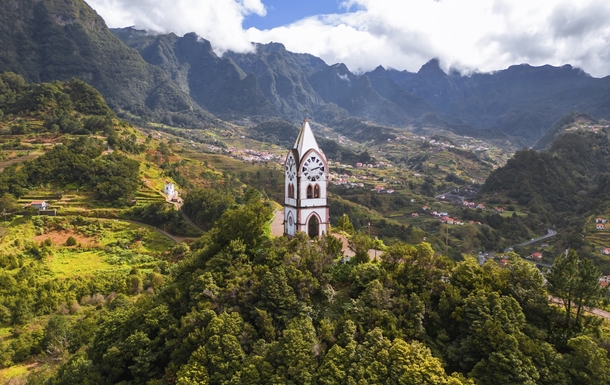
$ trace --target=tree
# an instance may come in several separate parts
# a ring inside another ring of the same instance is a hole
[[[574,323],[578,324],[584,306],[595,306],[603,297],[606,289],[599,285],[599,280],[601,273],[593,264],[590,260],[586,259],[580,260],[576,252],[572,249],[556,258],[550,271],[547,275],[548,288],[551,295],[558,297],[562,301],[566,313],[565,326],[569,327],[571,323],[572,313],[573,309],[572,306],[576,306],[576,314],[574,318]]]
[[[358,232],[352,236],[349,240],[349,246],[351,250],[355,252],[355,259],[360,263],[364,263],[369,262],[368,250],[373,247],[373,242],[371,238],[363,232]]]
[[[4,194],[0,196],[0,212],[5,216],[12,213],[16,210],[17,210],[18,204],[17,206],[17,201],[14,197],[14,196],[8,193],[4,193]]]
[[[432,356],[431,352],[426,346],[419,342],[415,341],[408,343],[400,339],[395,339],[390,350],[390,358],[391,362],[390,373],[390,383],[395,384],[423,385],[432,384],[449,384],[453,385],[464,384],[472,384],[471,381],[456,376],[448,377],[440,360]]]
[[[566,360],[569,364],[568,368],[568,372],[574,384],[605,384],[610,383],[610,361],[606,350],[600,347],[588,336],[579,336],[569,340],[568,345],[572,351],[566,355]]]
[[[289,322],[282,336],[279,340],[277,359],[278,367],[278,374],[285,384],[311,384],[317,367],[316,352],[315,348],[317,344],[316,332],[310,319],[306,317],[298,317]]]
[[[341,231],[345,232],[350,235],[353,235],[355,231],[354,227],[349,218],[348,214],[343,214],[339,219],[337,224],[337,228]]]
[[[257,196],[249,198],[246,204],[235,207],[225,211],[217,222],[216,227],[210,231],[211,234],[217,245],[223,247],[228,245],[234,240],[241,239],[249,252],[261,245],[266,236],[266,228],[273,215],[273,208],[261,199],[260,195]]]

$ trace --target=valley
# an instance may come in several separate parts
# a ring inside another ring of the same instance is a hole
[[[128,385],[245,384],[435,384],[458,385],[509,384],[610,384],[610,325],[603,312],[610,310],[610,122],[608,78],[594,78],[577,67],[521,64],[492,72],[442,70],[439,59],[431,59],[415,73],[379,66],[373,71],[354,73],[344,63],[328,63],[310,54],[292,52],[280,43],[254,44],[251,51],[215,53],[213,43],[193,33],[159,33],[132,28],[108,29],[104,20],[83,0],[31,0],[0,2],[0,244],[0,382],[14,385],[121,384]],[[299,212],[295,224],[283,211],[286,207]],[[292,148],[294,170],[284,164]]]

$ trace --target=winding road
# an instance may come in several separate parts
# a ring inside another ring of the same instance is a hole
[[[543,236],[523,242],[517,245],[514,245],[510,247],[505,249],[504,252],[514,251],[513,250],[515,246],[526,246],[537,242],[546,239],[553,237],[557,235],[557,231],[551,229],[547,229],[547,234]]]

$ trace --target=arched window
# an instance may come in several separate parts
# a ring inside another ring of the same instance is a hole
[[[290,198],[294,198],[294,193],[295,191],[294,186],[293,184],[289,184],[288,189],[288,197]]]
[[[306,194],[307,199],[311,199],[313,196],[313,189],[311,185],[308,185],[307,189]]]
[[[316,198],[320,198],[320,189],[319,185],[316,184],[314,188],[314,190],[313,197]]]
[[[312,239],[319,235],[319,221],[317,216],[316,215],[312,215],[308,223],[308,234]]]

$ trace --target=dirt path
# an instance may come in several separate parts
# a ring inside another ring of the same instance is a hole
[[[28,160],[31,160],[40,156],[43,153],[31,153],[30,155],[26,155],[18,157],[2,162],[0,162],[0,171],[4,170],[5,168],[17,163],[24,162]]]
[[[601,309],[595,308],[591,308],[585,307],[585,311],[603,318],[609,320],[610,320],[610,312]],[[562,305],[563,307],[563,302],[561,299],[554,297],[550,296],[548,297],[550,302],[555,304]]]
[[[283,226],[284,219],[284,215],[283,210],[275,210],[274,213],[275,217],[271,224],[271,230],[272,236],[277,237],[282,236],[284,233],[284,224]]]

